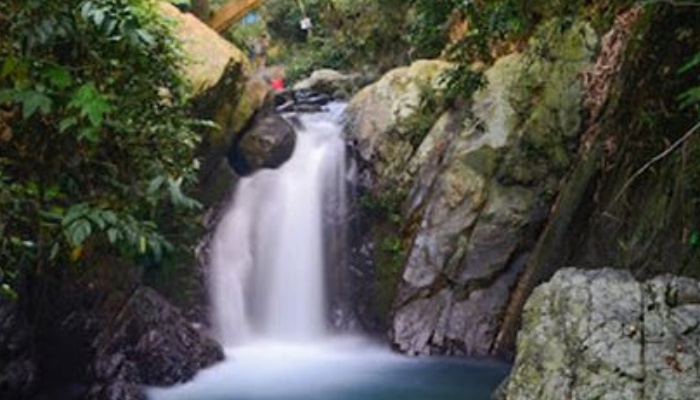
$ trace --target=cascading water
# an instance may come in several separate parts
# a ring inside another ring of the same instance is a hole
[[[345,189],[348,177],[346,170],[345,149],[340,122],[343,105],[329,105],[327,112],[302,115],[294,154],[288,162],[277,170],[266,170],[240,181],[232,203],[217,228],[212,245],[210,285],[214,334],[226,347],[226,361],[199,374],[194,381],[171,389],[148,389],[150,400],[370,400],[391,399],[420,400],[485,400],[508,371],[503,365],[469,361],[417,360],[396,355],[381,346],[355,336],[333,334],[329,328],[343,312],[339,306],[332,314],[325,293],[330,282],[336,290],[342,285],[342,274],[333,268],[343,265],[342,254],[346,208]]]
[[[240,344],[253,339],[274,339],[284,341],[316,341],[322,339],[326,331],[326,303],[324,293],[324,222],[323,213],[326,196],[341,200],[337,203],[344,204],[344,182],[338,172],[345,169],[345,147],[339,122],[312,115],[302,117],[303,128],[298,130],[296,149],[291,159],[280,169],[263,171],[241,181],[231,208],[218,227],[213,242],[210,286],[212,297],[214,327],[218,338],[226,345]]]

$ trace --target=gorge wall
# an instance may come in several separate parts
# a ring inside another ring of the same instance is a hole
[[[693,141],[630,181],[635,172],[690,128],[694,112],[680,109],[676,97],[690,78],[676,74],[695,49],[697,12],[662,6],[654,8],[628,10],[606,29],[594,28],[583,18],[575,21],[554,19],[542,22],[522,51],[500,58],[484,73],[489,83],[472,97],[436,113],[429,103],[441,89],[440,71],[450,67],[441,61],[418,61],[409,67],[394,70],[356,96],[348,108],[348,133],[353,140],[360,173],[357,207],[366,220],[357,227],[353,266],[374,276],[358,295],[366,301],[359,312],[365,324],[375,330],[387,329],[395,348],[414,355],[447,354],[512,356],[522,308],[532,289],[566,265],[594,268],[612,266],[632,270],[639,278],[665,272],[693,275],[690,236],[694,235],[690,156],[695,145]]]

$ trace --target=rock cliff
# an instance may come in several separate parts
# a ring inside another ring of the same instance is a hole
[[[508,296],[545,221],[560,179],[572,164],[583,122],[583,94],[580,74],[590,67],[597,51],[598,37],[590,26],[581,22],[573,24],[564,33],[552,35],[561,25],[556,20],[545,27],[533,38],[528,51],[501,58],[485,75],[489,83],[467,103],[450,109],[439,115],[426,136],[415,138],[414,124],[405,124],[421,111],[421,96],[427,95],[421,87],[440,90],[440,72],[450,66],[439,62],[421,61],[408,68],[391,72],[376,84],[360,92],[349,106],[349,130],[357,142],[356,150],[362,171],[360,177],[361,190],[368,196],[381,197],[391,190],[401,222],[396,228],[401,276],[393,308],[390,335],[396,347],[410,354],[457,354],[484,355],[490,352]],[[376,248],[382,245],[375,243],[374,251],[364,251],[376,260]]]

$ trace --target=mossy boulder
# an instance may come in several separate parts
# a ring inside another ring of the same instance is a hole
[[[238,64],[243,66],[248,75],[252,70],[245,54],[232,44],[224,39],[207,25],[190,13],[184,13],[168,2],[160,2],[160,7],[163,14],[169,19],[175,21],[175,36],[181,41],[184,54],[187,58],[184,68],[185,76],[191,81],[193,93],[195,96],[211,88],[221,81],[229,64]]]
[[[380,177],[401,176],[414,150],[411,127],[403,123],[420,113],[423,102],[427,97],[440,90],[442,73],[450,67],[449,63],[436,60],[420,60],[407,67],[398,68],[389,72],[377,82],[361,90],[352,100],[347,109],[347,128],[353,138],[357,143],[357,153],[366,163],[370,163],[374,174]]]
[[[558,182],[571,165],[582,128],[583,94],[580,76],[591,64],[597,49],[597,36],[586,23],[575,23],[562,32],[559,20],[545,25],[533,39],[525,52],[506,56],[500,59],[486,72],[487,86],[475,94],[471,103],[464,107],[450,110],[438,121],[410,162],[408,171],[414,175],[404,211],[406,220],[413,221],[413,227],[406,230],[410,241],[395,307],[395,316],[390,333],[397,349],[412,354],[454,354],[489,355],[510,292],[524,266],[548,213],[552,198],[546,194],[557,189]],[[424,314],[423,306],[431,307],[430,312],[439,315],[431,326],[421,325],[412,317]]]
[[[664,399],[692,399],[700,397],[700,379],[698,374],[700,333],[700,281],[666,275],[644,282],[639,282],[627,271],[608,269],[590,271],[565,269],[558,272],[552,279],[535,290],[525,306],[522,329],[518,337],[518,353],[512,373],[501,395],[502,400],[549,400],[574,398],[582,400],[619,399],[639,400]]]
[[[200,118],[214,121],[218,128],[206,130],[199,152],[202,163],[200,174],[201,183],[198,196],[199,200],[221,199],[229,188],[210,184],[222,180],[214,175],[221,172],[221,161],[225,158],[236,139],[256,113],[264,104],[270,89],[265,81],[255,76],[245,54],[205,24],[191,14],[181,12],[169,3],[161,2],[160,6],[165,16],[174,22],[176,36],[182,43],[185,58],[184,75],[190,81],[195,114]]]

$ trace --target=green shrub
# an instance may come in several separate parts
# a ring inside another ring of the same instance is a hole
[[[157,260],[184,244],[181,234],[170,234],[165,225],[188,221],[198,204],[184,193],[193,182],[198,164],[192,155],[199,139],[186,105],[186,88],[179,71],[181,56],[177,42],[171,36],[170,26],[159,17],[156,2],[147,0],[6,0],[0,6],[0,15],[14,16],[0,25],[0,48],[4,52],[0,64],[0,263],[6,281],[23,268],[38,272],[54,265],[79,265],[93,254],[111,253],[140,262]]]

